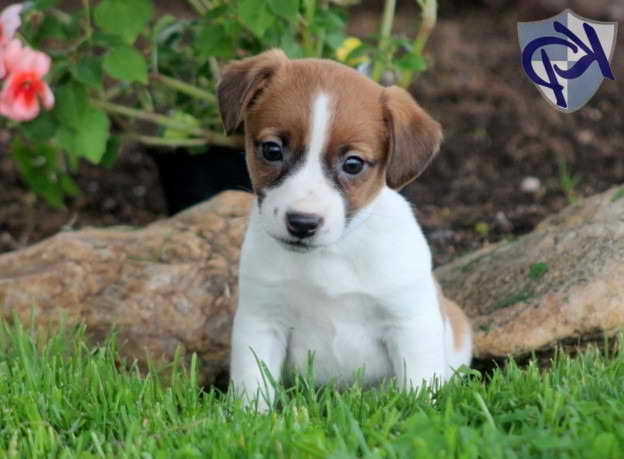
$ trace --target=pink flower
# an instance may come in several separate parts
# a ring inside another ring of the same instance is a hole
[[[0,78],[4,78],[7,72],[3,56],[5,52],[4,47],[9,44],[15,34],[21,23],[20,13],[23,8],[22,4],[14,4],[4,9],[0,15]]]
[[[24,46],[17,40],[12,40],[5,49],[3,59],[8,74],[0,95],[0,114],[17,121],[26,121],[35,118],[40,111],[39,100],[48,111],[54,104],[54,96],[51,90],[43,78],[48,73],[51,63],[50,57],[45,54]]]
[[[13,4],[3,10],[0,14],[0,46],[3,46],[9,43],[12,39],[15,33],[21,24],[20,14],[23,8],[23,4]]]

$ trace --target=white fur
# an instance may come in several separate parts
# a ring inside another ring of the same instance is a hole
[[[285,213],[290,212],[298,212],[322,215],[324,222],[310,242],[313,245],[324,245],[336,242],[340,238],[346,222],[344,201],[341,194],[328,180],[323,173],[322,156],[327,142],[333,114],[330,97],[326,94],[321,92],[313,97],[311,113],[312,124],[308,136],[308,149],[305,153],[304,161],[300,168],[287,178],[278,186],[265,191],[265,197],[262,203],[260,220],[266,229],[272,236],[283,239],[291,239],[285,224]]]
[[[423,382],[444,381],[451,377],[452,369],[470,362],[470,340],[469,336],[459,352],[453,350],[451,323],[445,324],[440,312],[431,268],[431,256],[428,246],[408,204],[397,192],[385,187],[367,208],[360,211],[350,225],[346,224],[344,203],[340,194],[323,174],[321,160],[331,121],[331,100],[326,94],[318,94],[312,104],[312,123],[306,160],[300,170],[277,187],[267,192],[261,208],[255,205],[241,253],[239,303],[234,322],[232,341],[231,376],[235,389],[245,394],[248,402],[259,396],[259,408],[265,410],[273,399],[273,387],[264,380],[256,359],[265,363],[273,378],[279,381],[284,367],[305,371],[310,353],[314,356],[314,372],[318,383],[335,382],[348,385],[361,369],[364,384],[374,384],[385,378],[396,377],[403,388],[419,388]],[[319,213],[326,221],[312,241],[317,248],[302,253],[289,250],[276,237],[287,237],[283,214],[290,210]]]

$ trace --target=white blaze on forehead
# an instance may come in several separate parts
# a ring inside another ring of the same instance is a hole
[[[278,238],[290,238],[285,217],[288,212],[294,212],[314,214],[322,218],[322,225],[313,238],[316,244],[320,246],[336,242],[340,238],[345,226],[345,205],[343,196],[324,171],[323,160],[331,134],[331,128],[334,118],[332,98],[324,92],[317,92],[309,99],[310,107],[309,124],[306,128],[306,147],[301,167],[295,169],[284,181],[273,188],[267,190],[263,206],[275,210],[264,214],[263,218],[268,232]]]
[[[330,110],[330,98],[326,93],[320,92],[314,97],[312,105],[311,116],[312,121],[308,138],[309,140],[309,145],[307,153],[307,162],[315,162],[319,160],[327,141],[332,114]]]
[[[286,208],[292,211],[320,214],[324,216],[334,208],[342,209],[344,205],[340,195],[324,172],[323,163],[323,157],[328,144],[333,116],[331,99],[325,92],[318,92],[312,96],[310,110],[310,121],[306,138],[307,146],[304,156],[302,167],[298,170],[284,182],[281,193],[284,192],[284,199],[288,201]]]

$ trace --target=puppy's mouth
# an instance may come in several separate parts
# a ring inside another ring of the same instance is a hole
[[[285,249],[291,251],[301,253],[309,252],[319,247],[315,245],[300,239],[289,239],[281,237],[273,236]]]

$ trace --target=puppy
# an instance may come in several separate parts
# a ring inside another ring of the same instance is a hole
[[[358,372],[368,385],[394,376],[403,389],[416,389],[427,383],[446,381],[457,367],[471,363],[472,331],[462,311],[443,297],[433,277],[430,251],[408,202],[396,191],[417,177],[425,169],[439,149],[442,129],[404,90],[397,87],[384,88],[350,68],[332,61],[312,59],[290,60],[278,49],[229,64],[218,86],[219,109],[228,135],[244,125],[246,160],[256,198],[241,253],[239,301],[232,333],[231,376],[234,388],[249,401],[257,400],[262,411],[273,402],[274,390],[265,373],[266,369],[277,382],[285,369],[305,370],[312,354],[316,383],[349,384]]]

